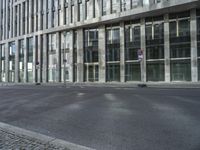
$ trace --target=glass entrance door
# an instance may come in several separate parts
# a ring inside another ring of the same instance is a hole
[[[98,76],[99,72],[99,68],[98,65],[94,64],[89,64],[91,65],[86,65],[85,68],[85,82],[98,82],[99,78],[99,74]]]

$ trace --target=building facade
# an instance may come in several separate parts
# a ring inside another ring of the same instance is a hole
[[[0,0],[0,82],[30,83],[41,82],[92,82],[173,82],[179,81],[196,82],[200,82],[200,4],[199,0]],[[138,54],[139,50],[142,54],[142,59],[138,61]]]

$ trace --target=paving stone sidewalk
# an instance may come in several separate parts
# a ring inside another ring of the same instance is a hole
[[[71,143],[57,139],[49,137],[44,135],[29,131],[16,127],[2,123],[0,123],[0,150],[92,150],[92,149],[82,146]]]

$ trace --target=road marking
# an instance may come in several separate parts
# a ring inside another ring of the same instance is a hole
[[[94,149],[80,145],[76,144],[70,142],[55,138],[47,136],[42,134],[27,130],[17,127],[1,122],[0,123],[0,129],[10,132],[11,132],[17,135],[25,136],[39,140],[46,143],[53,144],[53,145],[65,147],[71,150],[94,150]]]

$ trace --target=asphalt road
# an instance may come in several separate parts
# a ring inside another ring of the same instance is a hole
[[[6,123],[53,137],[65,140],[70,142],[100,150],[200,150],[200,89],[169,89],[147,88],[121,88],[91,87],[72,87],[62,88],[58,86],[52,87],[18,87],[0,87],[0,122]]]

